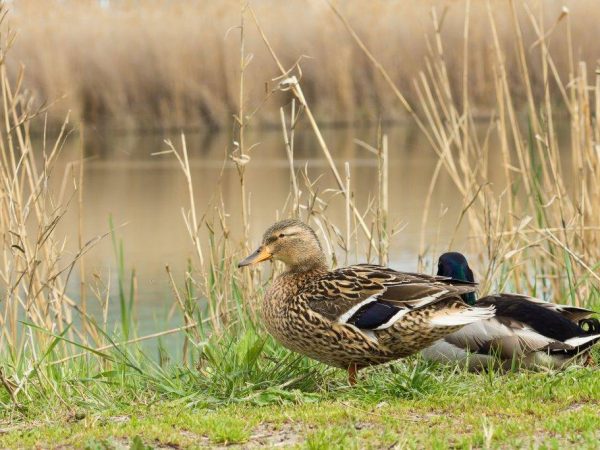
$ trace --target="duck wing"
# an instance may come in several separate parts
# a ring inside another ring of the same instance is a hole
[[[487,299],[493,299],[497,298],[503,300],[510,300],[511,302],[518,303],[529,302],[560,314],[564,317],[573,322],[578,323],[582,320],[591,318],[596,312],[592,310],[584,308],[567,305],[562,305],[545,301],[541,299],[519,294],[514,294],[502,293],[483,297]]]
[[[416,309],[429,307],[439,302],[451,299],[453,308],[449,308],[447,317],[442,310],[437,318],[440,323],[431,322],[440,326],[462,325],[479,319],[478,315],[483,311],[489,316],[493,313],[493,308],[468,308],[460,299],[461,294],[475,291],[477,284],[462,282],[445,277],[399,272],[385,267],[365,264],[348,267],[329,272],[306,286],[300,294],[304,297],[312,310],[334,322],[351,325],[363,330],[380,330],[390,327],[405,314]]]
[[[493,305],[497,311],[497,320],[510,328],[529,328],[542,335],[554,340],[563,341],[586,334],[576,322],[589,317],[593,312],[577,308],[564,307],[529,297],[510,294],[496,294],[479,299],[478,304],[489,306]]]

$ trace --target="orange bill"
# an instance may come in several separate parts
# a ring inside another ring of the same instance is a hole
[[[238,263],[238,267],[242,267],[251,265],[259,263],[263,261],[271,259],[272,255],[265,247],[261,246],[254,252],[242,261]]]

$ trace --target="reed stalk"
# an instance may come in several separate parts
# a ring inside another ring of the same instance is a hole
[[[528,3],[510,1],[511,26],[516,38],[517,64],[522,85],[517,87],[506,63],[508,50],[502,41],[497,24],[500,13],[487,4],[487,19],[492,38],[492,65],[494,72],[496,108],[482,139],[474,126],[477,114],[468,82],[470,66],[465,62],[475,45],[471,37],[471,2],[466,2],[463,39],[462,93],[451,82],[442,32],[442,21],[433,7],[431,16],[434,31],[425,70],[416,77],[414,87],[420,101],[419,114],[409,103],[383,66],[368,49],[363,40],[338,8],[330,4],[331,9],[398,99],[427,138],[440,160],[433,174],[422,220],[424,227],[429,220],[430,199],[441,167],[448,174],[462,196],[462,210],[456,228],[467,227],[472,237],[470,250],[482,264],[483,292],[512,285],[520,290],[525,287],[555,300],[581,305],[596,292],[592,280],[598,277],[592,263],[600,258],[596,247],[589,246],[589,242],[597,242],[598,234],[590,229],[598,226],[600,211],[589,198],[590,189],[596,191],[597,157],[590,150],[598,141],[597,119],[580,114],[596,110],[600,91],[586,80],[587,69],[572,70],[570,78],[562,80],[547,42],[559,28],[559,24],[571,21],[567,10],[550,20],[550,29],[543,28],[547,17],[542,7],[536,15]],[[543,85],[542,96],[537,96],[520,17],[527,17],[536,40],[531,49],[538,50]],[[571,148],[558,149],[556,121],[563,117],[565,113],[569,116]],[[521,118],[515,91],[524,92],[527,108],[525,121]],[[502,166],[489,166],[497,141],[501,150]],[[495,170],[504,176],[500,185],[491,186],[488,181]],[[420,261],[425,260],[425,236],[423,232],[420,241]],[[565,173],[564,159],[571,160],[572,173]],[[532,282],[532,267],[542,274]],[[570,26],[567,30],[567,41],[571,44],[570,33]],[[557,101],[564,102],[564,110],[557,106]],[[554,232],[560,230],[561,240]],[[572,285],[579,286],[574,293]]]
[[[310,222],[316,229],[333,264],[372,261],[387,264],[395,259],[389,250],[398,231],[391,226],[390,203],[406,193],[390,192],[390,177],[401,176],[401,168],[389,164],[395,148],[380,125],[374,145],[355,140],[376,159],[377,178],[365,204],[358,204],[351,163],[336,156],[324,137],[314,94],[301,57],[287,70],[252,7],[242,2],[235,95],[234,150],[228,153],[238,174],[242,204],[240,233],[233,229],[218,186],[213,200],[201,210],[196,202],[191,159],[184,134],[177,145],[167,141],[167,151],[178,163],[187,191],[182,215],[190,238],[191,261],[182,277],[168,269],[164,281],[172,288],[174,308],[181,316],[182,326],[136,337],[137,275],[126,271],[124,248],[111,224],[117,266],[121,321],[116,333],[109,332],[110,281],[94,286],[83,257],[107,234],[84,238],[84,152],[70,170],[77,192],[65,180],[56,198],[50,188],[52,170],[70,130],[65,121],[55,143],[34,147],[30,123],[40,114],[26,96],[24,75],[10,76],[4,57],[13,40],[2,41],[0,59],[1,122],[0,129],[0,289],[3,299],[0,315],[0,347],[3,356],[0,380],[14,405],[23,398],[30,383],[68,405],[68,398],[52,374],[87,355],[79,376],[89,382],[92,368],[101,374],[136,374],[170,392],[180,375],[163,371],[168,352],[160,351],[160,362],[139,368],[140,342],[176,333],[186,333],[183,350],[184,363],[199,362],[197,372],[188,367],[185,376],[204,387],[212,379],[233,386],[230,390],[216,382],[210,387],[226,396],[252,377],[266,347],[274,355],[284,354],[265,335],[254,311],[268,281],[262,270],[239,272],[235,264],[250,248],[251,186],[245,174],[253,146],[247,144],[249,120],[281,94],[286,96],[287,105],[276,104],[283,140],[282,153],[289,163],[290,191],[287,204],[273,214],[273,220],[287,214]],[[590,307],[598,306],[600,214],[600,114],[600,72],[591,78],[587,61],[576,62],[574,49],[568,49],[568,75],[563,73],[548,41],[565,28],[567,45],[574,45],[571,15],[563,13],[549,19],[547,10],[530,8],[528,3],[510,2],[508,16],[487,5],[475,16],[476,3],[466,0],[460,31],[463,61],[457,74],[444,26],[449,26],[446,14],[433,9],[423,65],[413,73],[412,84],[402,84],[376,55],[368,38],[357,31],[340,8],[330,4],[332,13],[393,98],[417,124],[439,161],[428,178],[429,189],[423,203],[418,269],[432,266],[440,249],[462,250],[471,256],[484,293],[494,290],[515,290],[560,302]],[[476,97],[483,95],[471,85],[474,69],[468,58],[481,50],[476,31],[482,17],[489,32],[490,115],[482,126]],[[269,91],[251,108],[248,42],[259,43],[277,67]],[[329,183],[307,166],[296,170],[294,134],[300,125],[309,127],[334,179]],[[79,221],[75,255],[70,255],[58,227],[72,198],[78,203]],[[451,205],[434,205],[433,198],[443,175],[454,184],[459,195]],[[290,387],[287,371],[306,363],[276,362],[272,373],[279,389]],[[68,296],[69,279],[80,270],[79,302]],[[569,146],[558,148],[559,121],[569,125]],[[508,44],[499,25],[507,17],[516,42]],[[258,30],[254,40],[244,20],[249,12]],[[101,319],[89,316],[94,297],[99,301]],[[330,212],[334,206],[344,211],[343,222],[337,223]],[[437,228],[451,232],[430,238],[425,231]],[[466,245],[457,238],[462,229],[470,236]],[[456,221],[444,217],[456,211]],[[270,276],[282,270],[276,265]]]

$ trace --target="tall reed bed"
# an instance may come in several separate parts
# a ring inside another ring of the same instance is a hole
[[[472,99],[469,64],[463,65],[458,88],[451,83],[449,59],[442,31],[444,17],[436,7],[431,9],[432,40],[422,71],[415,73],[412,90],[419,107],[412,107],[407,92],[397,85],[384,64],[374,54],[346,14],[330,2],[330,12],[346,30],[348,38],[367,59],[395,102],[414,120],[439,158],[436,169],[430,175],[430,194],[436,190],[439,173],[446,170],[461,195],[451,207],[460,210],[454,237],[444,244],[447,249],[468,252],[481,282],[481,294],[494,290],[517,291],[561,303],[597,308],[600,301],[598,286],[600,281],[598,240],[600,231],[600,213],[598,199],[600,122],[595,112],[600,101],[600,74],[589,78],[590,68],[583,62],[577,62],[572,49],[568,75],[563,78],[557,69],[557,63],[548,48],[559,26],[567,30],[567,42],[572,43],[572,17],[565,9],[550,20],[527,3],[511,2],[509,8],[510,20],[503,24],[517,39],[507,47],[499,38],[498,31],[502,16],[488,3],[484,22],[492,37],[489,61],[495,100],[481,132],[477,109]],[[367,205],[356,205],[348,162],[336,160],[323,135],[305,87],[302,59],[286,67],[261,20],[252,7],[242,6],[242,13],[256,28],[277,69],[267,85],[267,97],[280,92],[291,94],[292,100],[280,110],[283,146],[289,161],[294,162],[294,132],[299,123],[311,128],[333,175],[334,186],[326,186],[290,166],[290,196],[278,215],[300,216],[317,228],[334,265],[357,259],[387,264],[390,240],[400,231],[391,227],[388,210],[390,200],[388,156],[390,149],[384,130],[380,128],[375,142],[356,142],[377,160],[378,180]],[[254,318],[253,303],[261,298],[261,267],[248,278],[228,272],[222,285],[229,286],[228,280],[237,279],[236,289]],[[473,45],[472,24],[474,18],[471,1],[465,3],[461,48],[467,62]],[[421,257],[414,264],[421,270],[429,270],[438,255],[431,253],[423,235]],[[343,202],[347,211],[345,223],[333,223],[326,215],[332,202]],[[251,158],[234,137],[230,157],[239,165],[253,164]],[[423,233],[429,221],[436,221],[430,197],[423,199]],[[541,72],[541,98],[534,92],[535,77],[527,58],[536,61]],[[466,248],[457,248],[456,236],[460,228],[468,231],[469,243]],[[240,195],[249,202],[251,189],[240,176]],[[558,133],[570,133],[570,145],[558,149]],[[225,215],[219,215],[223,235],[233,239],[226,224]],[[536,43],[528,49],[523,36],[532,32]],[[244,92],[245,65],[241,64],[240,93]],[[516,52],[516,65],[509,67],[507,53]],[[492,164],[495,151],[501,152],[499,165]],[[241,240],[246,248],[247,230]],[[227,259],[235,262],[235,252]],[[198,234],[191,233],[193,242]]]
[[[95,1],[17,0],[10,5],[10,23],[20,34],[12,53],[10,74],[14,79],[20,62],[28,68],[25,87],[33,92],[37,103],[56,102],[48,117],[56,126],[70,109],[74,118],[95,124],[108,122],[114,127],[173,127],[192,126],[229,128],[231,115],[239,113],[238,68],[238,41],[233,30],[239,23],[237,0],[145,1],[118,0],[104,3]],[[469,54],[463,59],[463,22],[466,0],[376,0],[368,2],[353,0],[339,3],[339,8],[412,105],[418,109],[420,99],[412,87],[415,74],[426,69],[425,57],[435,45],[435,34],[430,24],[430,7],[436,7],[446,57],[447,83],[462,101],[463,67],[468,66],[469,103],[475,116],[486,115],[496,104],[493,66],[495,39],[489,28],[486,1],[470,3]],[[258,0],[251,3],[286,67],[302,56],[303,89],[321,123],[377,122],[381,115],[388,120],[406,117],[402,106],[389,95],[389,88],[362,52],[347,37],[342,25],[333,18],[324,0]],[[596,34],[600,13],[596,0],[532,0],[518,3],[517,19],[522,28],[523,54],[514,45],[511,8],[507,1],[491,1],[497,24],[496,39],[503,49],[506,67],[517,67],[524,56],[530,76],[530,89],[525,90],[518,72],[510,71],[507,77],[516,109],[526,105],[529,93],[538,101],[544,99],[544,72],[539,57],[538,37],[522,5],[526,5],[542,19],[548,32],[547,49],[562,80],[567,80],[573,60],[587,63],[589,77],[600,50]],[[275,67],[255,30],[248,30],[245,51],[250,57],[244,94],[249,104],[257,104],[264,96],[264,82],[273,75]],[[280,92],[260,111],[258,122],[279,125],[279,107],[290,99]],[[554,26],[564,4],[569,10],[570,30],[564,20]]]
[[[351,17],[333,3],[328,3],[329,13],[339,21],[348,39],[370,64],[377,80],[385,86],[390,96],[418,126],[439,158],[436,169],[430,175],[430,193],[437,189],[439,173],[446,170],[461,195],[451,207],[461,211],[453,237],[444,246],[455,250],[458,229],[468,230],[469,246],[461,249],[473,256],[484,294],[493,289],[515,290],[558,302],[593,307],[598,306],[600,212],[598,199],[600,122],[596,113],[600,102],[600,75],[597,61],[592,67],[577,59],[573,43],[574,20],[569,9],[556,10],[556,16],[547,16],[547,10],[525,2],[508,2],[507,9],[498,11],[494,3],[464,2],[460,51],[464,64],[456,73],[443,31],[446,10],[430,9],[432,34],[423,70],[415,72],[411,89],[400,86],[355,27]],[[284,149],[292,162],[294,129],[301,124],[311,128],[333,175],[334,186],[322,186],[305,172],[290,170],[290,197],[281,214],[300,216],[312,222],[322,236],[334,264],[349,260],[347,256],[386,264],[389,242],[398,231],[390,227],[388,180],[391,175],[387,164],[389,145],[383,129],[374,143],[356,142],[378,160],[378,182],[367,205],[356,205],[348,163],[337,161],[322,134],[306,87],[305,62],[301,59],[286,67],[259,15],[250,7],[242,10],[250,16],[277,69],[267,87],[267,98],[277,92],[291,93],[292,101],[280,109]],[[470,55],[479,44],[474,33],[474,23],[489,30],[489,82],[494,98],[488,118],[481,122],[471,79]],[[435,220],[430,197],[423,198],[423,234],[418,268],[422,270],[435,258],[424,238],[427,223]],[[566,33],[567,73],[562,75],[551,49],[561,28]],[[345,224],[332,223],[327,217],[326,210],[335,201],[344,203],[347,211]],[[570,135],[569,145],[558,148],[558,133]],[[512,43],[503,42],[499,29],[515,37]],[[238,158],[237,140],[232,145],[232,158]],[[412,106],[411,95],[418,99],[417,106]],[[254,290],[255,279],[245,288]],[[253,164],[248,157],[242,164]]]
[[[114,226],[94,237],[78,236],[79,251],[69,255],[56,227],[69,206],[85,211],[80,193],[85,184],[80,160],[70,166],[61,190],[50,189],[54,164],[70,128],[66,122],[56,142],[34,149],[30,135],[32,119],[45,121],[46,111],[37,109],[24,89],[25,76],[8,76],[10,58],[0,58],[0,78],[3,106],[1,136],[0,204],[2,321],[0,338],[1,402],[18,410],[40,398],[70,406],[72,401],[105,405],[145,393],[144,401],[166,398],[202,405],[233,401],[268,402],[286,399],[292,386],[311,393],[317,389],[316,378],[330,376],[320,367],[277,346],[261,329],[255,310],[269,275],[262,268],[239,272],[235,264],[247,250],[252,197],[243,173],[258,147],[244,138],[246,129],[259,123],[262,110],[275,102],[282,131],[282,149],[290,163],[290,196],[274,216],[298,216],[310,222],[317,230],[334,265],[361,259],[387,264],[389,244],[397,232],[389,215],[389,154],[393,148],[381,124],[375,142],[356,142],[377,161],[379,178],[366,205],[356,204],[349,164],[338,160],[321,133],[313,79],[304,66],[311,64],[291,49],[282,56],[272,31],[252,5],[236,5],[239,26],[230,32],[237,34],[237,69],[229,77],[236,83],[234,129],[228,156],[238,168],[243,230],[238,236],[230,231],[228,210],[217,191],[210,205],[197,205],[184,134],[179,142],[166,142],[162,157],[176,158],[189,189],[183,212],[194,256],[184,274],[174,274],[167,267],[164,281],[172,286],[174,307],[181,314],[182,327],[137,337],[131,311],[136,288],[135,274],[127,275],[122,264],[124,254]],[[414,119],[439,157],[437,170],[427,176],[433,193],[440,171],[446,170],[462,195],[452,207],[463,211],[455,228],[467,227],[471,238],[469,251],[482,281],[482,290],[509,288],[591,308],[598,305],[600,208],[598,182],[600,170],[598,105],[600,101],[600,78],[570,50],[564,76],[548,46],[564,27],[568,45],[574,44],[571,14],[536,10],[528,3],[508,3],[508,12],[466,1],[460,26],[461,72],[454,71],[443,30],[447,17],[437,7],[430,10],[432,32],[422,70],[413,72],[412,87],[402,86],[353,23],[355,19],[332,4],[318,12],[339,23],[341,46],[362,57],[373,81],[386,91],[387,102]],[[118,291],[121,323],[116,334],[107,328],[108,282],[86,275],[84,256],[98,240],[112,235],[119,266]],[[474,20],[490,32],[489,71],[493,97],[485,134],[476,131],[478,112],[469,55],[479,47]],[[327,185],[294,166],[295,130],[301,125],[311,128],[333,175],[334,185]],[[173,332],[185,333],[182,362],[172,363],[150,357],[137,345],[141,340],[158,338]],[[251,92],[253,59],[247,38],[254,33],[255,45],[269,57],[266,93],[254,99]],[[332,223],[327,214],[331,202],[342,202],[346,212],[344,223]],[[557,147],[558,122],[569,123],[570,149]],[[492,139],[501,142],[502,165],[491,166]],[[433,220],[431,198],[423,198],[423,224]],[[13,51],[13,34],[3,34],[2,56]],[[81,287],[79,296],[68,296],[67,288],[76,275]],[[435,258],[422,238],[421,266]],[[103,317],[89,315],[91,301],[100,304]],[[506,34],[517,38],[508,45],[499,35],[500,21]],[[501,185],[489,184],[494,172],[502,172]],[[105,386],[121,388],[115,398]],[[535,44],[528,46],[527,34]]]
[[[492,39],[490,66],[496,101],[484,135],[476,132],[476,107],[471,97],[470,74],[472,68],[466,63],[462,71],[462,89],[452,87],[447,63],[446,45],[440,32],[443,18],[434,10],[432,16],[435,33],[426,69],[418,74],[414,86],[423,114],[417,120],[439,158],[439,166],[448,172],[463,197],[461,218],[472,234],[473,249],[484,269],[481,274],[485,291],[491,287],[515,289],[558,301],[581,305],[598,305],[600,274],[600,205],[599,200],[600,156],[598,152],[600,125],[597,113],[600,100],[600,77],[598,62],[587,63],[576,59],[574,48],[567,49],[567,73],[560,73],[556,56],[549,50],[557,38],[554,34],[559,27],[566,29],[566,43],[571,44],[575,23],[566,8],[550,20],[526,3],[510,2],[511,20],[507,23],[500,20],[492,6],[488,2],[486,22]],[[467,1],[465,11],[463,52],[466,60],[472,49],[472,3]],[[501,42],[499,27],[511,30],[516,39],[510,50]],[[558,148],[558,133],[569,133],[570,145]],[[502,165],[490,164],[492,151],[501,151]],[[497,172],[503,173],[503,184],[493,186],[490,181]],[[529,45],[524,37],[529,31],[534,33],[534,44]],[[519,21],[520,11],[525,11],[526,22]],[[512,63],[508,54],[516,51],[516,61]],[[499,148],[490,144],[491,139],[500,142]],[[537,82],[543,89],[536,93]]]

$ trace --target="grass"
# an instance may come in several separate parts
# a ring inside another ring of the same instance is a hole
[[[167,268],[164,281],[173,291],[173,314],[178,314],[182,326],[147,336],[137,336],[134,309],[137,305],[137,277],[125,269],[126,247],[112,223],[95,237],[78,235],[76,251],[69,252],[58,226],[68,208],[76,205],[81,223],[85,218],[82,200],[84,155],[70,165],[59,188],[54,184],[54,165],[71,130],[67,122],[55,143],[46,138],[35,148],[30,134],[34,122],[48,124],[45,110],[38,110],[7,58],[0,59],[0,92],[2,100],[0,135],[0,293],[0,447],[55,446],[102,448],[172,446],[277,445],[312,448],[451,447],[598,447],[600,379],[596,368],[573,368],[563,372],[470,374],[461,369],[426,365],[416,357],[366,371],[357,388],[349,389],[342,373],[286,351],[263,332],[256,308],[267,283],[281,268],[238,271],[235,264],[248,248],[252,188],[243,175],[255,146],[244,132],[259,121],[250,91],[257,84],[248,65],[249,45],[260,45],[272,62],[271,97],[285,96],[288,101],[278,111],[283,133],[282,146],[290,162],[290,194],[275,215],[302,217],[316,227],[334,266],[352,258],[386,263],[389,244],[398,232],[388,214],[389,146],[382,124],[375,143],[358,143],[377,160],[378,178],[367,205],[357,203],[348,165],[342,166],[321,133],[318,118],[323,110],[311,102],[320,79],[304,71],[304,60],[287,70],[287,55],[301,56],[290,47],[282,58],[267,16],[242,3],[239,35],[236,117],[228,157],[238,168],[243,232],[233,232],[218,187],[210,205],[196,205],[185,136],[178,142],[167,142],[161,157],[176,158],[188,189],[188,206],[182,209],[193,255],[184,273],[174,274]],[[429,190],[436,190],[438,173],[446,170],[462,196],[453,207],[462,210],[454,229],[468,228],[471,252],[484,292],[500,289],[515,290],[565,303],[591,307],[599,306],[600,163],[598,159],[600,76],[589,78],[591,69],[571,58],[564,69],[549,48],[556,30],[547,26],[547,16],[515,3],[514,15],[466,2],[486,17],[490,40],[491,115],[484,134],[474,132],[478,114],[476,87],[470,85],[474,69],[468,64],[453,72],[454,56],[444,50],[454,44],[440,26],[452,17],[433,12],[431,41],[422,72],[415,73],[414,92],[420,108],[412,108],[401,82],[380,60],[365,30],[355,29],[344,11],[331,11],[345,37],[341,46],[359,54],[392,101],[415,121],[440,159]],[[294,131],[300,122],[313,131],[336,182],[331,186],[294,167]],[[102,239],[113,239],[116,260],[119,316],[117,324],[106,324],[112,282],[86,272],[85,255]],[[159,344],[159,358],[147,352],[140,342],[175,333],[184,337],[180,360]],[[481,51],[475,38],[480,16],[467,16],[460,26],[464,53]],[[346,210],[346,223],[333,223],[326,212],[331,203],[340,202]],[[570,147],[557,148],[558,120],[569,124]],[[3,54],[18,50],[10,30],[0,36]],[[569,17],[558,16],[571,46],[582,27],[570,29]],[[500,142],[501,165],[491,167],[492,138]],[[429,198],[423,198],[423,224],[434,220]],[[423,238],[419,270],[433,258]],[[67,11],[74,15],[96,10],[85,4]],[[496,186],[490,183],[498,171],[504,174]],[[120,97],[113,94],[114,107],[120,111]],[[511,35],[511,51],[502,42]],[[79,296],[69,296],[75,282]],[[533,69],[530,58],[540,58]],[[102,319],[90,313],[96,308]]]
[[[36,103],[60,101],[49,111],[50,122],[60,125],[67,110],[90,125],[109,124],[119,127],[220,127],[228,130],[232,115],[239,113],[238,94],[239,48],[236,33],[231,28],[239,25],[239,1],[194,0],[183,2],[161,0],[139,3],[131,0],[112,1],[110,8],[103,8],[97,1],[19,0],[11,3],[10,23],[20,33],[11,57],[11,74],[16,75],[19,62],[25,62],[29,75],[24,84],[34,92]],[[322,123],[376,122],[382,114],[388,120],[406,117],[404,108],[389,95],[388,86],[379,79],[369,60],[354,46],[322,0],[298,0],[282,3],[275,0],[259,0],[251,2],[287,67],[300,55],[308,56],[302,62],[306,95]],[[446,62],[453,91],[462,99],[463,39],[466,0],[393,1],[371,0],[367,9],[361,0],[338,2],[352,25],[417,110],[421,101],[412,84],[417,73],[428,70],[424,60],[434,43],[430,17],[432,6],[437,9],[448,53]],[[549,34],[550,50],[562,80],[569,78],[571,57],[586,62],[591,76],[600,49],[594,36],[600,13],[594,0],[544,1],[517,1],[519,21],[523,24],[523,37],[533,90],[538,100],[544,97],[543,71],[534,44],[539,40],[529,22],[524,4],[536,13],[543,6],[542,17]],[[471,1],[470,51],[468,56],[470,101],[482,113],[493,111],[496,101],[490,50],[494,44],[489,26],[485,2]],[[246,53],[253,55],[246,71],[246,105],[258,105],[264,98],[264,82],[273,78],[273,64],[256,31],[248,29]],[[514,33],[510,26],[511,14],[508,2],[492,1],[499,25],[499,40],[509,67],[516,67],[519,56],[513,44]],[[279,125],[279,107],[288,101],[288,95],[278,93],[270,104],[261,109],[258,119],[264,124]],[[527,94],[516,71],[507,79],[521,107],[525,104]],[[570,14],[554,27],[564,5]]]
[[[12,421],[13,430],[0,436],[0,445],[7,447],[49,446],[58,443],[70,447],[114,448],[132,443],[135,438],[152,447],[203,447],[235,444],[256,446],[281,444],[285,448],[380,448],[384,447],[413,448],[529,447],[558,448],[572,446],[597,449],[600,405],[600,380],[595,369],[576,369],[560,373],[513,373],[484,377],[449,368],[432,367],[413,359],[406,362],[367,371],[354,390],[346,387],[340,373],[328,372],[321,386],[328,386],[327,390],[312,391],[289,389],[286,397],[274,397],[259,407],[252,402],[229,400],[211,407],[189,407],[189,398],[156,398],[152,391],[126,382],[111,388],[107,401],[112,405],[102,409],[84,402],[67,411],[58,405],[29,412],[29,420]],[[205,397],[205,392],[196,390],[195,397]],[[127,403],[133,396],[135,404]]]

